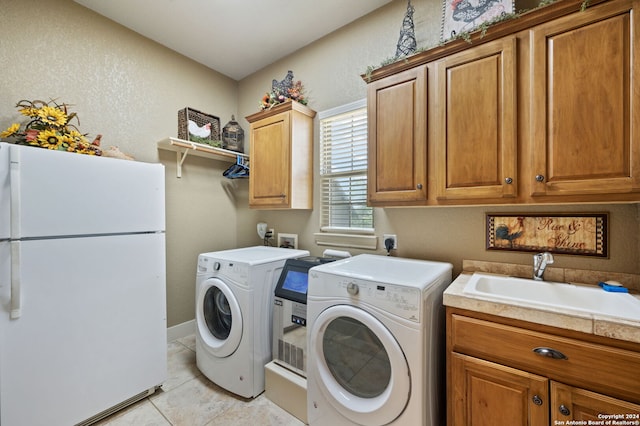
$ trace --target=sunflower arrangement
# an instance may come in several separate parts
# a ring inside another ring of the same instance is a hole
[[[292,82],[291,87],[287,87],[282,90],[277,90],[275,89],[270,92],[265,93],[259,105],[262,110],[266,110],[271,108],[276,105],[283,103],[290,99],[298,102],[306,106],[308,102],[306,95],[304,93],[304,87],[301,81]]]
[[[79,120],[76,113],[69,113],[67,104],[59,104],[53,100],[49,102],[37,100],[32,101],[26,100],[20,100],[16,106],[20,113],[29,118],[23,129],[19,123],[13,124],[0,134],[1,138],[11,138],[15,144],[34,146],[54,150],[59,150],[99,156],[103,154],[99,146],[99,136],[93,143],[89,143],[86,138],[86,134],[81,134],[77,127],[70,123],[74,118],[79,126]]]

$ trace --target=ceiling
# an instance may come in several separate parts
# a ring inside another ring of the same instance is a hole
[[[235,80],[239,80],[386,4],[393,0],[187,0],[74,0],[78,3],[128,28]]]

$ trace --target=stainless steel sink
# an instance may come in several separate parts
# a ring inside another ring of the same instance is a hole
[[[582,312],[595,315],[603,315],[626,319],[633,321],[640,321],[640,300],[627,293],[620,293],[608,292],[599,287],[593,286],[586,286],[511,277],[478,273],[474,273],[462,292],[466,294],[473,295],[492,300],[510,302],[515,302],[519,305],[526,304],[564,313],[568,310]]]

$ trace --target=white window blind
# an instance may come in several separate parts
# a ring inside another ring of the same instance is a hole
[[[365,232],[373,230],[373,209],[367,206],[367,117],[366,102],[361,101],[338,108],[320,115],[320,130],[321,146],[320,150],[321,204],[321,231]]]

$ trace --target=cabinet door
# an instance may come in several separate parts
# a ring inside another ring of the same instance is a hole
[[[452,352],[450,358],[451,362],[450,371],[451,376],[448,393],[448,426],[488,426],[503,425],[549,426],[549,379],[512,368]]]
[[[637,422],[640,421],[640,405],[635,404],[582,389],[569,386],[556,382],[551,382],[551,416],[552,424],[565,424],[569,420],[582,420],[586,421],[591,420],[599,421],[606,420],[602,415],[621,415],[615,420],[624,420]]]
[[[532,186],[531,196],[630,193],[640,189],[640,154],[638,134],[640,130],[640,108],[637,83],[640,79],[639,45],[635,38],[640,31],[636,15],[632,14],[633,1],[619,1],[604,4],[536,27],[531,30],[532,102],[531,108],[532,174],[526,177]]]
[[[516,104],[516,37],[507,37],[450,56],[436,63],[437,95],[439,110],[439,120],[436,126],[436,176],[437,196],[438,200],[491,199],[512,198],[517,195]]]
[[[427,140],[426,132],[427,122],[427,66],[420,66],[371,83],[368,87],[368,181],[368,196],[369,204],[375,206],[425,204],[427,196],[427,154],[426,150]]]
[[[250,145],[250,156],[251,160],[250,167],[249,200],[250,207],[285,207],[289,206],[290,188],[290,113],[283,112],[252,123],[250,129],[251,138]]]

